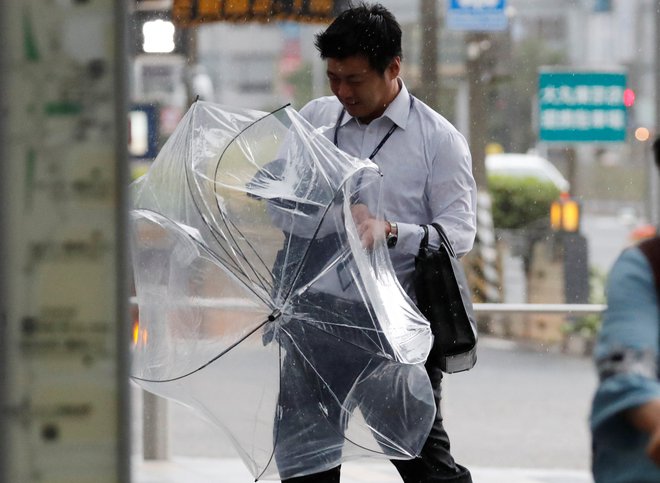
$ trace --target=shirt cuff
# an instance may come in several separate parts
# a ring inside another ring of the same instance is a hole
[[[391,249],[401,253],[415,255],[419,253],[420,244],[424,234],[424,231],[422,227],[416,224],[404,223],[397,222],[398,234],[397,245]],[[436,232],[436,247],[439,239]]]

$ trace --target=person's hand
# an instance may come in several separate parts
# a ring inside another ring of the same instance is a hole
[[[351,212],[358,231],[363,248],[368,249],[372,249],[374,245],[375,240],[379,238],[383,238],[388,235],[391,225],[386,221],[376,219],[370,212],[366,205],[358,203],[351,207]]]
[[[358,226],[363,222],[373,217],[368,208],[365,204],[359,203],[351,206],[351,212],[356,226]]]
[[[655,465],[660,467],[660,425],[654,431],[650,433],[650,437],[649,442],[646,449],[646,452],[649,457],[654,463]]]
[[[649,435],[649,441],[646,448],[646,455],[653,461],[655,465],[660,467],[660,399],[652,399],[638,406],[627,410],[625,414],[630,423],[637,429],[646,433]]]
[[[368,249],[372,249],[376,239],[383,238],[385,237],[389,229],[389,223],[372,218],[370,218],[361,223],[358,227],[358,233],[359,233],[363,248]]]

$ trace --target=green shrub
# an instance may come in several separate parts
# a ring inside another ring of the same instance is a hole
[[[549,220],[550,209],[551,203],[559,198],[560,190],[550,182],[544,182],[532,177],[518,177],[502,175],[490,175],[488,179],[489,189],[492,200],[492,210],[493,222],[496,229],[523,229],[532,223],[545,218]]]

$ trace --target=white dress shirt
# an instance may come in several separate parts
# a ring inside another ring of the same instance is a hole
[[[400,92],[381,116],[365,125],[345,112],[338,130],[337,143],[339,148],[356,157],[367,158],[395,123],[397,127],[372,160],[380,169],[383,175],[383,199],[385,220],[398,223],[398,243],[389,252],[400,283],[414,299],[412,283],[414,260],[424,233],[421,224],[440,223],[459,257],[472,248],[476,231],[476,186],[472,173],[471,157],[466,140],[449,121],[416,98],[411,102],[411,97],[402,81]],[[330,140],[334,140],[335,126],[343,107],[334,95],[312,100],[299,111],[314,127],[322,129]],[[440,240],[434,229],[429,227],[430,244],[437,246]]]

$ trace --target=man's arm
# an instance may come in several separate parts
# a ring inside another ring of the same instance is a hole
[[[619,258],[610,272],[607,284],[607,298],[608,304],[594,354],[600,380],[594,399],[591,416],[591,427],[595,441],[600,437],[601,431],[610,432],[614,426],[624,423],[650,434],[647,452],[655,464],[660,464],[660,386],[657,375],[658,341],[659,331],[658,303],[652,271],[646,258],[639,249],[633,248],[625,251]]]
[[[432,169],[426,182],[428,199],[431,207],[432,221],[440,224],[452,243],[455,251],[460,258],[472,248],[476,232],[476,184],[473,177],[470,152],[464,138],[456,131],[448,133],[436,148],[436,157],[432,163]],[[408,223],[404,220],[377,220],[372,218],[365,221],[356,219],[363,241],[365,247],[370,246],[376,236],[385,237],[390,233],[392,221],[396,223],[398,234],[397,251],[414,255],[418,253],[424,231],[418,224]],[[429,230],[429,246],[439,247],[439,236],[435,230]]]
[[[451,242],[458,257],[463,256],[472,249],[476,233],[476,206],[477,192],[476,185],[472,172],[472,160],[466,140],[458,131],[452,131],[443,136],[440,140],[427,187],[433,217],[432,221],[441,225]],[[434,246],[439,245],[439,236],[435,230],[429,230],[429,245]]]

